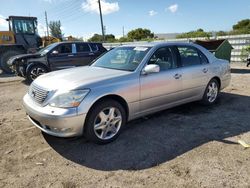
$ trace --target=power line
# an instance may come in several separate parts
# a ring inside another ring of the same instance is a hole
[[[55,17],[59,16],[60,17],[64,17],[68,16],[69,13],[75,13],[75,12],[80,10],[80,8],[78,4],[72,3],[71,5],[64,8],[62,8],[58,10],[56,10],[50,11],[51,15]]]
[[[53,6],[45,11],[47,11],[48,14],[49,12],[50,17],[58,17],[62,18],[63,17],[67,17],[69,13],[73,13],[79,10],[80,4],[79,5],[78,1],[74,0],[75,1],[68,1],[70,0],[66,1],[60,4],[55,7],[56,6]],[[38,16],[42,16],[40,13]]]

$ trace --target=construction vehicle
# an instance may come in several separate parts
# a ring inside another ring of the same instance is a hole
[[[53,43],[62,42],[62,40],[58,38],[51,36],[43,36],[42,39],[42,47],[45,47]]]
[[[43,43],[41,38],[38,34],[37,29],[37,19],[36,17],[14,16],[8,16],[10,17],[5,20],[9,22],[9,31],[0,31],[0,68],[6,73],[12,73],[12,71],[9,67],[7,61],[13,56],[21,54],[29,53],[33,53],[37,51],[42,44]]]

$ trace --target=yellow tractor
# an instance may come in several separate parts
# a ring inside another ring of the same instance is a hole
[[[53,43],[60,42],[61,42],[61,40],[55,37],[51,36],[46,36],[42,37],[42,47],[45,47]]]
[[[0,31],[0,68],[6,73],[10,73],[12,72],[8,65],[8,60],[13,56],[26,53],[33,53],[37,51],[43,44],[41,37],[38,35],[37,28],[37,18],[35,17],[13,16],[8,16],[10,17],[5,20],[9,22],[9,31]]]

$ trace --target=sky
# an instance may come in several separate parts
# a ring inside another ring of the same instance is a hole
[[[155,33],[178,33],[191,31],[201,28],[207,31],[217,31],[221,30],[228,31],[232,29],[232,26],[240,20],[250,18],[250,0],[101,0],[103,19],[107,34],[113,34],[118,38],[123,35],[123,28],[126,35],[129,31],[140,27],[149,29]],[[38,26],[39,34],[43,36],[45,32],[45,19],[44,12],[47,11],[48,19],[50,21],[60,20],[62,24],[62,30],[65,36],[73,35],[78,37],[89,38],[95,33],[101,34],[101,29],[98,5],[97,0],[0,0],[0,31],[8,30],[8,25],[4,19],[10,15],[23,16],[33,16],[38,18]]]

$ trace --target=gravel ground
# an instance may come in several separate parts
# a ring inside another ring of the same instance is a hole
[[[110,144],[102,146],[87,142],[84,138],[75,138],[65,139],[53,137],[42,133],[29,122],[22,107],[22,98],[28,87],[23,81],[7,82],[3,83],[0,76],[0,177],[0,187],[90,187],[176,187],[250,187],[250,149],[245,149],[237,143],[240,138],[250,144],[250,70],[241,65],[232,64],[232,81],[229,87],[222,91],[219,101],[214,106],[208,107],[202,106],[198,103],[191,103],[161,112],[130,122],[117,140]]]

